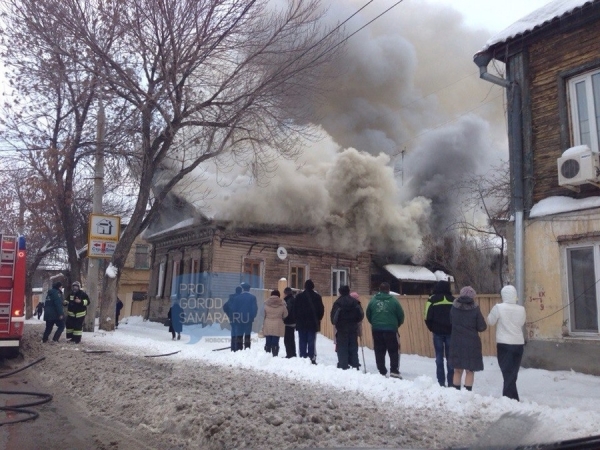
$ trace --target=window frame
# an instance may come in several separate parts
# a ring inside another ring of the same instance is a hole
[[[598,105],[595,106],[592,77],[595,75],[600,75],[600,68],[595,68],[594,70],[590,70],[567,79],[567,87],[569,103],[569,115],[572,131],[572,145],[583,145],[581,138],[581,123],[579,119],[579,103],[576,88],[579,83],[584,82],[586,90],[585,96],[586,100],[589,126],[590,141],[589,146],[591,150],[596,152],[600,151],[600,125],[596,119],[596,114],[600,119],[600,98],[598,98]],[[600,92],[600,78],[597,87]]]
[[[331,278],[330,276],[331,283],[330,290],[331,288],[331,296],[338,296],[339,294],[338,290],[340,286],[345,285],[350,285],[350,267],[331,267]],[[345,282],[341,282],[339,274],[343,272],[345,275]],[[334,281],[334,274],[337,274],[335,284]]]
[[[291,262],[289,267],[289,271],[288,286],[292,288],[292,289],[303,290],[305,281],[309,279],[308,270],[308,264],[301,263]],[[293,273],[294,269],[302,269],[304,272],[303,279],[296,281],[296,283],[293,282]]]
[[[564,269],[563,274],[565,282],[563,288],[566,301],[565,309],[567,321],[566,325],[568,328],[570,336],[600,337],[600,284],[595,280],[594,289],[596,298],[596,312],[597,316],[596,323],[596,331],[590,330],[575,329],[575,314],[574,309],[576,305],[574,302],[573,293],[571,251],[589,248],[593,248],[594,270],[594,275],[596,280],[600,280],[600,240],[582,242],[565,244],[563,248],[563,255]]]
[[[162,298],[163,296],[165,283],[166,273],[166,261],[162,261],[159,263],[158,272],[158,280],[156,293],[156,297],[158,298]]]
[[[150,267],[150,258],[149,260],[150,252],[150,246],[146,244],[136,244],[134,256],[134,269],[143,270],[148,270]],[[145,255],[145,263],[142,265],[138,263],[138,256]],[[140,248],[145,248],[146,252],[144,253],[138,252],[138,249],[142,249]]]

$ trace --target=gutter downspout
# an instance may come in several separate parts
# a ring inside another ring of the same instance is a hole
[[[487,66],[493,58],[490,53],[480,52],[474,55],[474,62],[480,69],[480,78],[507,89],[507,95],[509,102],[509,154],[512,177],[511,202],[515,217],[515,281],[519,304],[524,305],[525,294],[524,281],[524,192],[522,152],[522,123],[521,90],[517,82],[498,77],[487,72]]]

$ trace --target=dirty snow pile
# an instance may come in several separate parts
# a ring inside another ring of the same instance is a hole
[[[600,393],[599,378],[575,373],[522,369],[519,378],[521,403],[501,397],[501,375],[494,358],[485,358],[485,371],[476,374],[473,393],[437,386],[434,359],[402,354],[401,363],[402,380],[384,378],[376,372],[372,350],[364,349],[367,374],[355,370],[343,371],[335,368],[336,358],[331,341],[320,335],[317,340],[318,366],[302,359],[285,359],[283,346],[277,359],[263,351],[264,339],[254,338],[252,348],[242,352],[214,351],[228,346],[227,330],[206,330],[204,334],[185,326],[181,341],[172,341],[166,327],[134,317],[125,319],[115,332],[84,333],[82,344],[43,345],[36,340],[43,327],[27,327],[31,357],[46,356],[42,370],[49,385],[57,383],[86,404],[90,413],[121,421],[145,435],[154,448],[220,448],[376,447],[423,448],[474,445],[522,444],[574,438],[596,434],[600,416],[600,408],[594,400]],[[73,363],[81,368],[81,377],[68,377]],[[110,353],[85,353],[86,350],[110,350]],[[174,353],[154,358],[146,357]]]

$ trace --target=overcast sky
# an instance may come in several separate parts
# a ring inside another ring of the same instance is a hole
[[[493,33],[500,31],[536,9],[541,7],[551,2],[551,0],[429,0],[430,2],[445,4],[451,6],[463,14],[468,25],[476,27],[482,27],[488,29]]]

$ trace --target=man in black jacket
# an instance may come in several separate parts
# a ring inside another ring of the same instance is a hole
[[[324,315],[324,307],[322,298],[318,293],[314,291],[314,282],[309,279],[305,281],[305,290],[296,296],[293,307],[293,314],[296,320],[296,328],[298,332],[299,340],[299,354],[301,358],[306,357],[310,358],[312,363],[316,364],[315,342],[317,333],[320,329],[320,322]]]
[[[53,328],[55,324],[57,327],[56,331],[53,337],[53,342],[58,342],[59,338],[65,327],[64,321],[63,298],[61,289],[62,287],[62,282],[57,282],[52,285],[52,288],[47,293],[44,305],[44,318],[46,325],[42,340],[44,343],[47,342]]]
[[[450,313],[454,299],[451,293],[450,282],[441,280],[434,285],[433,292],[426,303],[425,308],[425,322],[428,328],[433,334],[433,341],[436,357],[436,372],[438,383],[444,387],[447,379],[448,387],[453,387],[453,369],[448,361],[450,346],[450,337],[452,328],[450,318]],[[446,358],[447,372],[444,371],[444,357]]]
[[[293,305],[295,300],[292,289],[289,287],[284,288],[284,299],[288,312],[288,316],[284,320],[285,327],[284,342],[286,353],[286,358],[296,357],[295,331],[296,327],[295,318],[293,314]]]
[[[342,286],[338,289],[340,296],[334,303],[331,312],[331,321],[336,329],[335,340],[336,338],[336,350],[338,357],[338,363],[337,367],[346,370],[350,366],[357,369],[359,368],[358,353],[358,324],[365,316],[359,301],[350,295],[350,290],[349,286]]]
[[[79,282],[75,281],[72,285],[68,303],[66,330],[67,339],[74,343],[80,343],[83,333],[83,325],[87,311],[87,307],[90,303],[90,299],[87,293],[82,290]]]

